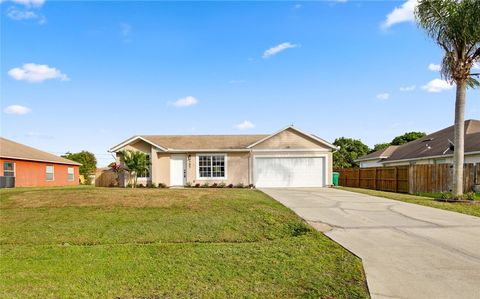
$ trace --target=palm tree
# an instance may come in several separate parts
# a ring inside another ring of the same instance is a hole
[[[454,169],[453,194],[455,198],[460,198],[463,193],[464,136],[464,113],[467,87],[477,88],[480,84],[474,77],[480,75],[471,73],[472,68],[476,62],[480,61],[480,0],[419,0],[415,11],[415,15],[418,25],[425,30],[430,37],[445,51],[441,67],[441,76],[451,83],[456,83],[455,119],[454,124],[454,150],[453,165]]]
[[[147,154],[139,151],[127,150],[123,150],[121,153],[122,158],[125,169],[129,174],[129,182],[132,186],[132,188],[136,187],[138,174],[147,172],[149,170],[150,162],[148,158]]]

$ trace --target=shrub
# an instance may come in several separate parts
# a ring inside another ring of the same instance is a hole
[[[206,182],[200,186],[203,188],[208,188],[209,186],[208,182]]]
[[[239,183],[235,185],[235,188],[244,188],[244,184],[243,183]]]
[[[190,188],[192,187],[192,183],[190,182],[186,182],[185,186],[183,187]]]
[[[440,194],[440,198],[443,199],[450,199],[452,198],[452,194],[448,192],[441,192]]]
[[[226,186],[227,185],[223,182],[221,182],[218,184],[218,188],[225,188]]]
[[[149,183],[147,186],[147,187],[152,188],[156,188],[157,187],[156,183]]]
[[[250,189],[254,189],[256,187],[252,184],[248,184],[250,185],[248,186]]]
[[[230,184],[226,187],[231,188],[235,187],[232,185],[234,184]]]
[[[130,183],[129,183],[125,186],[128,188],[132,188],[132,184]]]
[[[159,183],[158,186],[158,188],[166,188],[167,187],[166,184],[162,183]]]
[[[199,182],[198,184],[197,182],[195,185],[195,188],[199,188],[200,186]]]
[[[217,188],[218,186],[218,184],[217,183],[213,183],[210,187],[211,188]]]
[[[140,183],[135,186],[138,188],[144,188],[145,186],[141,183]]]
[[[464,195],[465,199],[473,201],[474,199],[475,201],[476,195],[474,192],[469,192]]]

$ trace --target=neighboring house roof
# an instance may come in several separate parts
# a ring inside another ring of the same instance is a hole
[[[450,156],[454,153],[449,147],[449,140],[453,142],[454,138],[454,125],[446,128],[400,146],[387,158],[381,162],[389,162],[405,160],[413,160],[434,157]],[[476,153],[480,153],[480,120],[465,120],[464,150],[466,155]]]
[[[73,165],[82,165],[74,161],[57,156],[31,147],[0,137],[0,157],[3,158],[23,160],[31,161],[46,162],[51,163]]]
[[[399,148],[400,146],[395,145],[391,145],[384,149],[376,151],[361,157],[354,161],[365,161],[376,160],[385,159],[389,157],[393,154],[395,150]]]
[[[252,147],[288,129],[293,129],[301,134],[319,142],[332,148],[337,150],[337,147],[313,135],[305,133],[291,126],[288,127],[271,135],[262,134],[264,135],[143,135],[135,136],[111,148],[110,151],[113,152],[120,150],[126,145],[130,144],[139,140],[146,142],[164,151],[200,150],[248,150]]]

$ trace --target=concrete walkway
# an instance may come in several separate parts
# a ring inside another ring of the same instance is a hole
[[[262,190],[295,212],[329,237],[362,258],[372,298],[480,298],[480,218],[442,210],[371,196],[333,189],[309,188],[295,189],[266,189]]]

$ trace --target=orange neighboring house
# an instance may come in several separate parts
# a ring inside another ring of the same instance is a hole
[[[45,186],[58,186],[79,185],[79,167],[81,164],[31,147],[0,137],[0,163],[1,167],[0,180],[0,187],[22,187]]]

